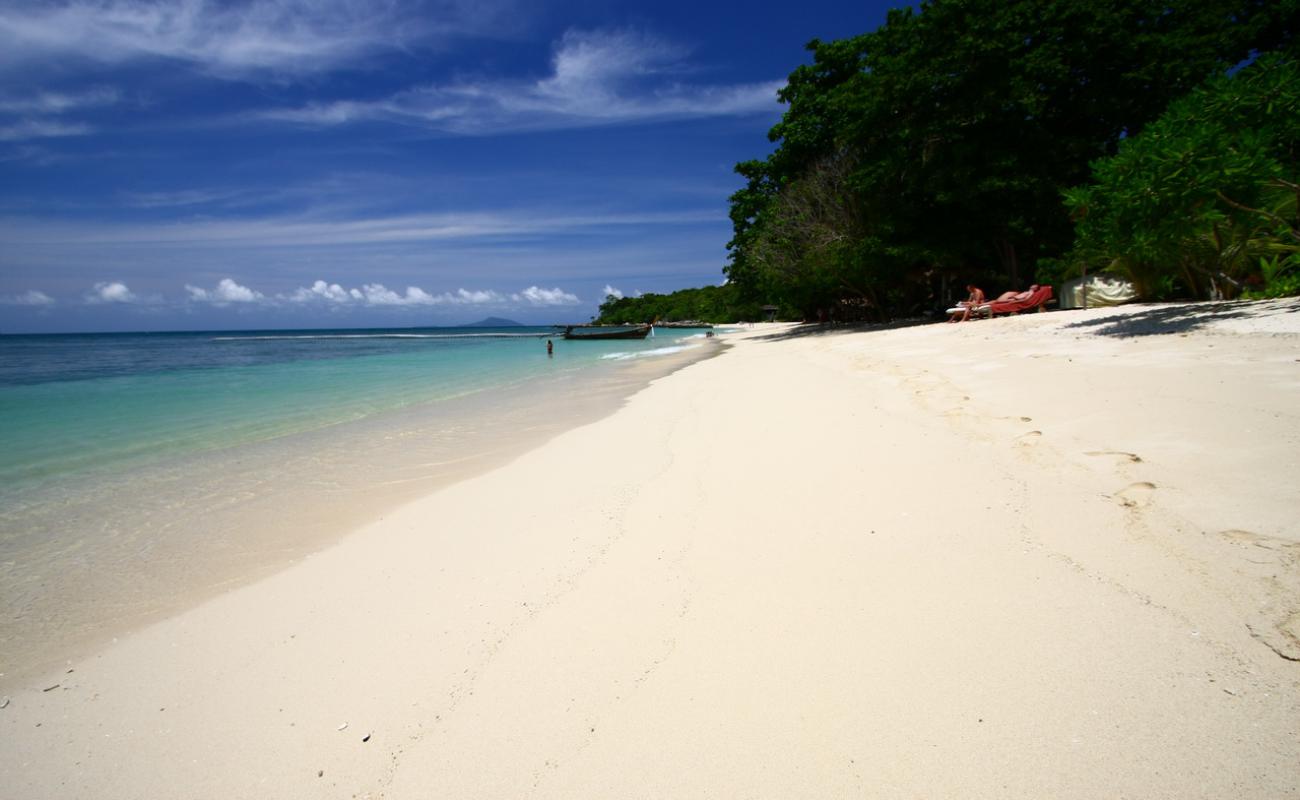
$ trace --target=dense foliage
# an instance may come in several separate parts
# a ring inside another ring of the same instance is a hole
[[[692,321],[715,323],[742,321],[756,321],[764,318],[758,301],[743,299],[735,285],[723,285],[681,290],[667,295],[650,293],[632,297],[608,297],[601,306],[597,322],[603,324],[643,323],[657,320],[669,322]]]
[[[1098,162],[1097,188],[1109,181],[1099,160],[1115,154],[1170,105],[1212,76],[1222,76],[1260,51],[1293,48],[1298,0],[930,0],[916,10],[897,10],[878,31],[838,42],[811,42],[812,63],[795,69],[781,95],[789,108],[769,136],[777,146],[767,158],[737,165],[747,184],[730,199],[734,231],[726,274],[743,298],[791,307],[801,314],[884,318],[931,309],[951,299],[954,288],[972,279],[992,290],[1024,287],[1040,264],[1070,251],[1075,233],[1061,192],[1090,181],[1090,164]],[[1238,221],[1286,212],[1281,183],[1246,193],[1231,183],[1219,211]],[[1120,234],[1090,232],[1079,254],[1103,252]],[[1073,207],[1100,208],[1101,190],[1071,195]],[[1203,292],[1211,284],[1189,279],[1186,289]]]
[[[1128,277],[1145,297],[1176,295],[1236,297],[1254,281],[1260,294],[1295,293],[1300,266],[1300,67],[1295,60],[1272,54],[1230,76],[1218,76],[1176,103],[1138,135],[1123,142],[1117,155],[1096,162],[1091,183],[1065,193],[1078,221],[1078,238],[1069,259],[1070,263],[1112,268]]]

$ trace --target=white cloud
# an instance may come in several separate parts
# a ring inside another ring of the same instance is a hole
[[[777,113],[779,81],[729,85],[690,85],[671,78],[691,71],[681,63],[685,51],[670,42],[632,31],[567,32],[557,45],[548,76],[535,80],[463,82],[449,85],[413,88],[379,100],[347,100],[262,112],[261,117],[325,127],[360,120],[380,119],[466,135],[478,135],[509,131],[559,129],[652,120]]]
[[[454,292],[445,292],[434,296],[415,286],[407,287],[405,295],[399,295],[395,292],[387,289],[381,284],[372,284],[362,287],[366,302],[371,305],[453,305],[501,303],[505,298],[498,293],[490,290],[478,290],[472,291],[462,288]]]
[[[517,302],[526,302],[535,306],[553,306],[576,305],[581,302],[577,296],[557,288],[549,289],[543,289],[536,286],[531,286],[519,293],[511,296]]]
[[[119,303],[126,304],[138,302],[142,299],[129,290],[125,284],[120,282],[97,282],[90,293],[86,294],[86,301],[93,304],[104,303]]]
[[[348,291],[338,284],[329,284],[322,280],[316,280],[310,288],[300,287],[290,294],[281,298],[294,303],[304,303],[323,302],[335,304],[342,304],[361,299],[361,293],[355,289]]]
[[[535,286],[508,295],[492,290],[471,290],[463,288],[435,294],[415,286],[408,286],[403,293],[390,289],[381,283],[369,283],[356,288],[347,288],[340,284],[317,279],[310,287],[300,287],[292,292],[270,297],[225,277],[212,290],[185,283],[188,302],[223,307],[242,304],[281,304],[371,307],[522,305],[546,307],[578,305],[580,301],[577,296],[557,288],[548,289]],[[143,297],[133,292],[122,281],[96,282],[84,300],[91,304],[129,304],[156,305],[163,302],[160,296]],[[0,297],[0,305],[43,307],[54,305],[56,301],[41,291],[31,290],[18,295]]]
[[[221,279],[213,290],[208,290],[187,284],[184,286],[189,295],[189,299],[194,302],[204,302],[219,306],[223,306],[238,303],[250,303],[259,302],[265,299],[261,293],[239,284],[229,278]]]
[[[624,298],[624,293],[620,290],[608,284],[606,284],[603,290],[603,297],[612,297],[616,299],[620,299]]]
[[[387,288],[382,284],[366,284],[361,291],[364,303],[368,305],[407,306],[434,305],[439,304],[444,301],[439,297],[431,295],[419,287],[408,286],[404,294],[400,294]]]
[[[110,87],[98,87],[75,94],[52,92],[40,92],[26,97],[0,96],[0,112],[14,114],[56,115],[93,107],[99,107],[116,104],[120,97],[118,91]]]
[[[41,291],[35,290],[29,290],[18,295],[0,297],[0,304],[33,307],[47,307],[55,304],[55,300]]]
[[[355,304],[365,306],[418,306],[499,304],[507,301],[504,295],[491,290],[469,290],[462,288],[452,292],[432,294],[419,287],[409,285],[402,294],[379,283],[366,284],[358,288],[347,289],[339,284],[318,280],[310,287],[301,287],[286,295],[280,295],[278,299],[297,304],[315,303],[342,304]]]
[[[571,30],[564,34],[553,55],[551,75],[533,85],[530,91],[511,98],[516,102],[522,101],[527,104],[534,99],[549,99],[572,109],[585,108],[587,114],[609,114],[606,104],[611,100],[622,101],[615,93],[616,89],[642,77],[681,71],[680,62],[686,51],[670,42],[633,31],[584,32]]]
[[[58,116],[88,108],[115,104],[119,100],[117,91],[110,88],[94,88],[78,94],[44,92],[23,96],[16,96],[0,93],[0,114],[16,117],[0,126],[0,141],[18,141],[32,139],[86,135],[95,131],[87,124],[61,120]]]
[[[121,197],[123,203],[136,208],[152,209],[157,208],[170,208],[219,203],[226,203],[241,197],[246,193],[235,190],[205,190],[200,189],[159,192],[124,193]]]
[[[709,224],[725,220],[725,208],[662,212],[557,214],[547,210],[516,210],[509,213],[445,214],[413,214],[384,217],[328,218],[323,215],[284,215],[245,219],[197,219],[165,224],[123,224],[0,216],[0,240],[9,245],[46,245],[139,243],[154,247],[165,244],[201,245],[213,243],[280,246],[293,245],[322,246],[326,245],[436,241],[480,241],[497,237],[516,237],[526,234],[604,230],[612,227]]]
[[[350,0],[164,0],[58,0],[46,3],[22,3],[0,9],[0,68],[19,68],[32,63],[82,57],[110,65],[148,59],[164,59],[188,63],[216,76],[236,78],[258,73],[308,74],[355,62],[377,51],[396,50],[448,36],[492,32],[508,20],[500,3],[470,3],[459,0],[389,0],[380,4]]]
[[[470,304],[474,305],[496,303],[503,303],[506,298],[496,292],[489,290],[483,290],[471,291],[461,288],[455,294],[449,293],[443,295],[449,303],[460,304]]]
[[[428,304],[432,303],[432,297],[417,287],[408,287],[406,295],[401,295],[394,291],[387,289],[384,285],[376,283],[364,286],[362,290],[364,301],[370,305],[390,305],[394,306]]]
[[[53,120],[37,119],[24,119],[8,125],[0,126],[0,141],[17,141],[30,139],[64,137],[86,135],[93,132],[93,128],[87,125],[79,123],[67,123]]]

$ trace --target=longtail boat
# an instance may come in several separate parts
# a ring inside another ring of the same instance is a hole
[[[566,327],[562,337],[567,340],[599,340],[622,339],[645,339],[651,330],[652,325],[626,326],[575,325]]]

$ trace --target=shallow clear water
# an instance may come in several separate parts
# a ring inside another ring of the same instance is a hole
[[[599,395],[635,375],[637,366],[664,363],[704,343],[701,331],[662,331],[644,341],[566,342],[548,328],[129,334],[0,337],[0,672],[39,663],[95,632],[123,630],[175,607],[174,596],[201,597],[224,586],[301,556],[391,506],[572,424]],[[553,340],[554,357],[546,356],[546,338]]]
[[[551,328],[186,333],[0,337],[0,484],[11,490],[85,470],[115,469],[164,456],[228,447],[355,420],[415,404],[434,403],[470,393],[501,391],[530,379],[590,367],[602,360],[675,349],[682,335],[628,342],[566,342],[555,338],[558,358],[546,359],[544,341]]]

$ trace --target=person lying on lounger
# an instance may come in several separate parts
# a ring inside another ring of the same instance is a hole
[[[1035,291],[1039,289],[1039,285],[1035,284],[1030,286],[1027,290],[1020,292],[1007,291],[1002,294],[992,302],[1021,301],[1029,299]]]

